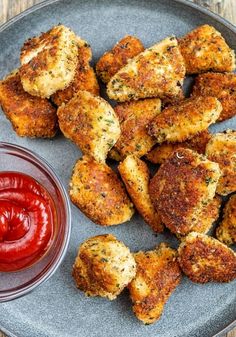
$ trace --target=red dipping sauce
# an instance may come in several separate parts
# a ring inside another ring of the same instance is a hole
[[[0,172],[0,271],[4,272],[9,271],[16,271],[29,266],[36,262],[44,255],[48,248],[52,239],[55,225],[54,221],[56,212],[54,203],[46,189],[30,176],[17,172]]]

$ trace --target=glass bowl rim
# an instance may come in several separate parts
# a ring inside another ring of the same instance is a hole
[[[2,295],[0,292],[0,303],[9,301],[23,296],[34,290],[34,289],[47,280],[55,273],[65,256],[69,243],[71,232],[71,210],[69,198],[65,188],[63,184],[55,171],[51,165],[42,157],[33,151],[19,145],[7,142],[0,141],[0,149],[12,150],[16,150],[16,151],[26,155],[26,159],[30,157],[38,162],[42,168],[50,173],[51,177],[55,183],[57,187],[64,202],[65,214],[66,218],[65,233],[63,240],[58,253],[55,257],[53,262],[46,271],[35,280],[32,284],[24,286],[16,291],[8,290],[2,292]]]

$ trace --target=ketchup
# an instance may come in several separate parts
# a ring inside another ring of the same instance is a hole
[[[17,172],[9,172],[0,172],[0,271],[16,271],[31,265],[43,256],[48,248],[52,238],[54,229],[55,209],[54,203],[46,189],[30,176]]]

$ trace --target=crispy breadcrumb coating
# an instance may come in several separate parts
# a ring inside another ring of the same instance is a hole
[[[219,214],[221,205],[221,199],[220,197],[216,195],[213,199],[214,200],[210,201],[208,205],[205,206],[204,205],[197,224],[193,226],[192,231],[204,234],[207,234],[211,228],[214,222],[219,218]]]
[[[192,137],[205,130],[213,123],[217,120],[222,110],[221,104],[215,97],[202,97],[198,97],[188,98],[176,105],[165,108],[162,112],[149,123],[148,132],[151,136],[155,137],[158,143],[169,142],[182,142]]]
[[[77,286],[80,290],[84,291],[87,296],[99,296],[108,298],[110,300],[114,300],[129,283],[134,278],[136,271],[136,263],[128,247],[125,246],[122,242],[117,240],[114,236],[109,234],[92,237],[90,238],[80,245],[74,265],[72,274],[75,280]]]
[[[57,113],[58,115],[60,129],[66,137],[73,141],[76,145],[80,147],[83,153],[93,157],[100,162],[105,163],[106,158],[109,151],[114,145],[120,136],[120,127],[118,118],[109,103],[102,98],[85,91],[78,91],[76,95],[66,104],[60,106]]]
[[[137,266],[137,272],[135,277],[128,286],[133,304],[133,310],[138,319],[142,321],[145,324],[151,324],[158,320],[162,314],[165,305],[168,299],[181,281],[181,272],[177,260],[177,252],[173,249],[169,248],[165,243],[161,243],[155,250],[145,252],[141,251],[135,254],[134,255]]]
[[[213,27],[209,25],[202,25],[190,32],[179,40],[179,45],[180,49],[185,61],[187,74],[195,74],[209,71],[220,72],[229,72],[235,70],[235,54],[233,50],[228,46],[225,40],[220,33]]]
[[[206,154],[209,159],[210,160],[218,163],[220,167],[222,174],[219,181],[216,192],[221,195],[227,195],[231,193],[236,191],[236,131],[232,130],[228,130],[227,132],[214,134],[209,142],[206,147]]]
[[[178,261],[183,272],[194,282],[200,283],[213,282],[230,282],[236,278],[236,256],[235,252],[219,241],[213,238],[203,234],[193,232],[186,236],[178,250],[179,256]]]
[[[185,74],[185,67],[183,58],[178,47],[177,41],[175,37],[169,37],[164,40],[147,49],[132,59],[111,78],[107,86],[107,93],[110,98],[121,102],[140,99],[142,98],[155,97],[170,99],[178,96],[182,94],[182,87]]]
[[[150,177],[150,173],[147,165],[141,160],[133,155],[129,155],[131,156],[127,156],[125,160],[119,164],[118,168],[119,172],[128,192],[128,193],[136,208],[145,221],[155,232],[159,232],[163,231],[163,226],[161,222],[160,216],[154,208],[150,198],[148,189]]]
[[[67,103],[79,90],[84,90],[89,92],[95,95],[99,95],[99,91],[100,91],[97,79],[95,73],[93,69],[90,65],[90,62],[92,57],[92,53],[91,48],[87,42],[78,37],[77,36],[78,52],[78,61],[75,76],[73,80],[68,87],[63,90],[60,90],[53,94],[51,98],[56,105],[59,106],[63,103]]]
[[[198,76],[195,81],[193,88],[192,96],[213,96],[217,98],[221,103],[223,109],[217,121],[222,121],[230,118],[236,115],[236,74],[232,73],[205,73]]]
[[[116,105],[114,109],[119,119],[121,130],[121,134],[118,140],[112,150],[113,155],[112,158],[115,159],[119,159],[124,158],[128,155],[133,154],[140,157],[146,154],[153,146],[157,141],[147,133],[147,127],[148,123],[152,121],[161,111],[161,101],[157,98],[152,99],[147,99],[123,103]],[[114,151],[120,155],[118,156],[114,155]]]
[[[150,182],[149,188],[149,192],[151,199],[163,222],[173,233],[184,235],[190,232],[193,227],[199,222],[199,218],[204,207],[211,202],[215,195],[216,188],[220,175],[219,165],[206,159],[204,156],[200,155],[193,151],[188,149],[178,148],[162,165]]]
[[[211,229],[214,223],[219,217],[221,203],[221,199],[219,196],[215,196],[213,200],[209,202],[210,203],[205,206],[204,205],[198,219],[198,223],[191,228],[190,232],[196,232],[204,234],[208,234],[208,233]],[[177,234],[176,236],[177,236],[181,241],[184,236]]]
[[[216,231],[216,235],[218,240],[219,240],[227,245],[232,245],[230,244],[236,243],[236,195],[232,195],[228,201],[224,209],[224,216],[222,221],[218,227]]]
[[[23,90],[18,71],[15,71],[6,77],[4,80],[0,81],[0,104],[6,116],[10,121],[15,132],[22,137],[38,137],[51,138],[55,136],[58,127],[56,110],[47,99],[32,96]]]
[[[76,162],[71,176],[69,193],[71,200],[86,216],[96,223],[103,226],[109,226],[119,224],[130,220],[134,212],[133,205],[129,199],[122,183],[115,172],[110,167],[105,164],[99,163],[87,156],[84,156]]]
[[[108,83],[111,78],[124,66],[126,65],[128,61],[140,53],[144,51],[144,48],[142,43],[137,37],[133,36],[127,35],[118,42],[115,45],[110,51],[104,53],[104,54],[98,61],[96,65],[96,72],[98,76],[104,83]]]
[[[40,36],[32,38],[26,41],[22,47],[20,59],[21,63],[20,74],[21,80],[24,90],[32,95],[44,98],[48,98],[58,90],[61,90],[67,87],[72,81],[75,75],[78,58],[78,47],[76,41],[76,35],[68,28],[62,25],[59,25],[54,27],[46,33],[42,33]]]
[[[192,138],[185,141],[186,142],[174,143],[162,143],[162,144],[155,147],[146,155],[146,159],[151,162],[155,164],[161,164],[177,149],[181,147],[184,148],[188,148],[197,152],[200,154],[205,154],[205,152],[206,146],[210,139],[211,139],[211,135],[208,130],[204,130],[196,135]]]

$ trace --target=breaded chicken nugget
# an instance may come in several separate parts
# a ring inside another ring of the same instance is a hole
[[[205,148],[211,137],[211,135],[208,130],[204,130],[196,135],[192,138],[180,143],[162,143],[162,144],[155,147],[146,155],[146,159],[155,164],[161,164],[177,149],[181,147],[184,148],[188,148],[197,152],[200,154],[205,154]]]
[[[224,217],[222,221],[216,231],[216,235],[218,239],[219,240],[228,245],[230,245],[234,243],[236,243],[236,195],[232,195],[234,196],[231,196],[226,205],[224,209]]]
[[[133,155],[129,155],[131,156],[127,156],[125,160],[119,164],[118,169],[122,179],[125,185],[129,195],[138,211],[145,221],[155,232],[159,232],[163,231],[163,226],[160,217],[154,208],[149,195],[148,189],[150,177],[150,173],[148,167],[145,162]]]
[[[129,248],[125,246],[122,242],[117,240],[113,235],[108,234],[106,235],[101,235],[90,238],[83,243],[79,248],[77,257],[73,266],[72,274],[75,280],[77,286],[80,290],[84,291],[87,296],[98,296],[105,297],[111,300],[115,299],[134,277],[136,272],[136,264],[134,258],[130,252]]]
[[[145,50],[142,43],[138,38],[133,36],[127,35],[118,42],[116,44],[112,49],[104,54],[98,61],[96,65],[96,72],[99,78],[105,83],[109,82],[112,76],[114,76],[121,68],[127,64],[128,60],[134,57]]]
[[[166,244],[162,243],[155,250],[144,252],[140,251],[134,255],[137,266],[137,272],[135,277],[128,286],[133,304],[133,310],[138,319],[142,321],[145,324],[150,324],[159,319],[162,313],[166,302],[180,282],[181,278],[181,272],[177,260],[177,252],[173,249],[169,248]]]
[[[222,72],[229,72],[235,70],[235,56],[234,52],[227,44],[225,40],[220,33],[214,27],[207,25],[203,25],[198,27],[183,37],[178,41],[181,53],[183,56],[185,61],[187,74],[193,74],[205,72],[209,71]]]
[[[222,121],[230,118],[236,115],[236,74],[232,73],[206,73],[204,74],[198,75],[195,81],[193,88],[192,96],[213,96],[217,98],[221,102],[223,109],[217,121]]]
[[[192,232],[184,239],[178,250],[179,256],[178,260],[181,268],[186,275],[194,282],[200,283],[213,282],[230,282],[236,278],[236,255],[233,250],[230,249],[219,241],[213,238],[203,234]]]
[[[75,77],[72,83],[65,89],[61,91],[57,91],[52,97],[53,102],[58,106],[62,106],[62,103],[67,103],[78,91],[83,90],[87,91],[93,94],[98,96],[100,91],[96,76],[94,71],[92,67],[91,66],[81,67],[78,62],[78,64]]]
[[[20,59],[21,63],[20,74],[21,80],[24,90],[34,96],[49,97],[58,90],[61,90],[67,87],[72,81],[75,75],[78,58],[78,48],[76,40],[76,35],[68,28],[62,25],[54,27],[47,32],[26,41],[22,47]]]
[[[221,195],[227,195],[231,193],[236,191],[236,131],[232,130],[228,130],[227,132],[214,134],[211,139],[207,145],[206,150],[206,154],[209,159],[219,164],[222,174],[219,181],[216,192]]]
[[[120,127],[118,118],[110,105],[103,98],[93,95],[86,91],[78,91],[76,95],[66,104],[63,104],[58,110],[59,126],[64,135],[80,147],[83,153],[92,156],[98,161],[104,163],[106,159],[108,151],[113,147],[120,135]]]
[[[105,226],[116,225],[128,221],[134,213],[133,206],[127,195],[123,185],[111,168],[105,164],[99,163],[87,156],[84,156],[78,160],[74,167],[71,178],[69,194],[72,201],[81,211],[95,223]]]
[[[222,110],[221,104],[215,97],[193,97],[180,102],[178,105],[165,108],[162,112],[149,123],[148,132],[151,136],[155,137],[158,143],[166,142],[182,142],[190,138],[207,129],[209,125],[215,122],[218,118]]]
[[[122,102],[127,101],[150,97],[169,98],[177,97],[182,94],[182,86],[185,74],[185,67],[183,58],[178,47],[177,41],[175,37],[170,37],[147,49],[132,59],[111,78],[108,84],[107,89],[108,96],[112,99]]]
[[[88,42],[82,39],[81,37],[77,36],[76,43],[77,41],[78,51],[78,59],[81,65],[85,66],[89,64],[92,59],[92,51],[91,47]]]
[[[161,111],[161,101],[157,98],[152,99],[147,99],[122,103],[117,105],[114,109],[119,118],[121,130],[121,134],[113,149],[111,150],[118,152],[121,158],[125,158],[128,154],[133,154],[140,157],[146,154],[153,146],[157,141],[147,133],[147,127],[148,123],[152,121]],[[113,155],[112,159],[116,159],[118,157]]]
[[[55,136],[58,124],[57,121],[57,115],[56,110],[48,100],[32,96],[23,90],[18,71],[15,71],[3,80],[0,83],[0,104],[6,116],[10,121],[15,131],[19,136],[26,137],[45,137],[50,138]]]
[[[208,233],[212,227],[213,223],[218,219],[220,210],[221,203],[221,199],[219,196],[215,196],[213,200],[209,202],[205,207],[204,205],[198,219],[198,223],[191,228],[190,232],[196,232],[204,234]],[[180,239],[182,240],[184,236],[177,234],[176,236]]]
[[[204,206],[207,206],[214,197],[217,185],[220,175],[219,165],[206,159],[205,157],[189,149],[178,148],[162,165],[150,182],[149,188],[149,192],[151,199],[163,222],[173,233],[184,235],[190,232],[193,227],[198,224],[200,216]]]
[[[192,231],[204,234],[207,234],[211,228],[214,222],[218,219],[220,210],[221,203],[221,199],[219,196],[215,196],[213,200],[209,202],[206,206],[203,206],[202,211],[198,220],[197,224],[193,226]]]
[[[87,42],[78,37],[77,36],[78,52],[78,61],[75,76],[73,80],[68,87],[63,90],[60,90],[53,94],[51,98],[56,105],[59,106],[63,103],[67,103],[79,90],[83,90],[88,91],[95,95],[99,95],[99,91],[100,91],[97,79],[95,73],[93,69],[90,65],[90,61],[92,57],[92,53],[91,48]]]

